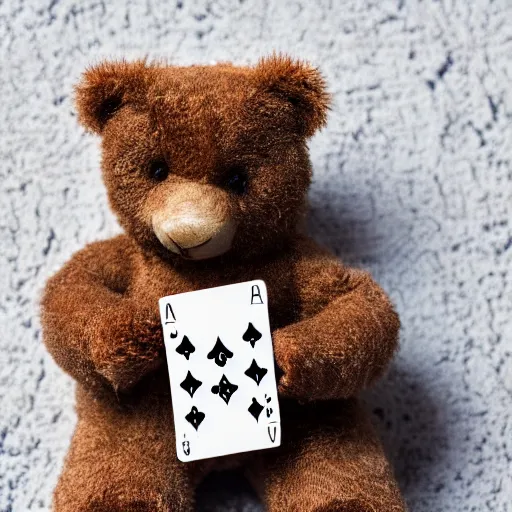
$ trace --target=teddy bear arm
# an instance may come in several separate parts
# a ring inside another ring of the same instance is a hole
[[[160,324],[148,320],[136,310],[127,292],[131,277],[130,243],[122,236],[113,239],[92,244],[76,254],[48,283],[42,301],[42,321],[45,344],[58,364],[84,386],[95,389],[128,387],[138,380],[154,363],[159,358]]]
[[[298,286],[302,315],[297,322],[275,332],[276,360],[284,374],[281,379],[280,390],[283,394],[305,400],[314,400],[344,398],[352,396],[375,381],[385,370],[397,347],[399,319],[384,291],[376,284],[368,273],[344,267],[332,258],[320,257],[301,264],[309,269],[302,268],[298,273],[301,283],[306,283],[302,289]]]

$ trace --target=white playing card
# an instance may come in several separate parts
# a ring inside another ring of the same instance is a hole
[[[247,282],[164,297],[159,301],[171,387],[176,437],[177,457],[183,462],[279,446],[281,441],[280,418],[268,308],[267,290],[263,280]]]

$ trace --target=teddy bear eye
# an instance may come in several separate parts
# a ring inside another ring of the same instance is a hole
[[[233,192],[238,195],[243,195],[247,190],[248,183],[248,179],[247,174],[244,169],[240,168],[236,168],[231,170],[226,181],[226,187]]]
[[[169,173],[169,168],[166,162],[162,160],[151,162],[150,167],[149,174],[151,178],[157,181],[164,181],[167,177]]]

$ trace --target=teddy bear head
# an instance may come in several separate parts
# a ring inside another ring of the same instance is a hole
[[[76,91],[79,120],[88,129],[102,137],[102,168],[111,206],[125,230],[144,248],[165,257],[199,260],[217,257],[253,257],[278,246],[293,236],[304,210],[311,172],[306,140],[325,123],[328,101],[324,81],[316,69],[286,57],[274,56],[261,60],[255,67],[236,67],[229,64],[182,67],[145,62],[105,62],[86,71]]]

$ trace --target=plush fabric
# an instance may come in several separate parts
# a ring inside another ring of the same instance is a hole
[[[397,347],[399,320],[389,299],[368,273],[348,267],[299,231],[300,217],[304,212],[311,173],[306,141],[325,122],[329,93],[319,71],[309,64],[274,54],[250,68],[227,65],[179,67],[143,62],[106,62],[87,71],[76,89],[79,121],[102,138],[102,172],[111,206],[127,234],[86,246],[49,280],[42,301],[43,340],[56,362],[78,382],[77,397],[78,424],[54,496],[54,511],[193,511],[197,486],[210,472],[228,467],[248,472],[269,511],[405,511],[404,505],[391,470],[372,426],[355,397],[383,374]],[[157,299],[164,296],[255,279],[268,282],[269,311],[282,412],[283,441],[279,449],[183,463],[176,458],[172,406]],[[177,244],[175,226],[166,222],[182,215],[180,238],[185,225],[189,245],[186,253],[169,251],[155,227],[163,218],[173,244]],[[208,247],[223,229],[212,218],[234,226],[234,234],[223,253],[195,259],[194,246]],[[233,173],[244,176],[244,190],[230,188]],[[156,162],[167,170],[162,174],[152,174]],[[190,217],[192,209],[205,213]]]
[[[351,265],[368,269],[391,297],[402,319],[401,346],[396,362],[367,399],[410,509],[422,512],[453,510],[506,510],[510,501],[510,322],[510,113],[510,66],[511,12],[506,0],[465,2],[329,2],[249,1],[109,3],[5,1],[0,7],[3,49],[2,67],[0,233],[0,360],[0,510],[47,510],[75,424],[73,383],[53,362],[41,344],[37,311],[43,282],[86,243],[110,237],[120,230],[109,211],[100,177],[97,142],[77,129],[71,91],[84,68],[105,58],[162,57],[183,64],[231,61],[250,64],[277,48],[319,64],[334,96],[327,127],[311,141],[313,169],[309,231]],[[215,510],[220,501],[224,510],[260,510],[246,484],[234,472],[210,477],[201,488],[200,509]]]

